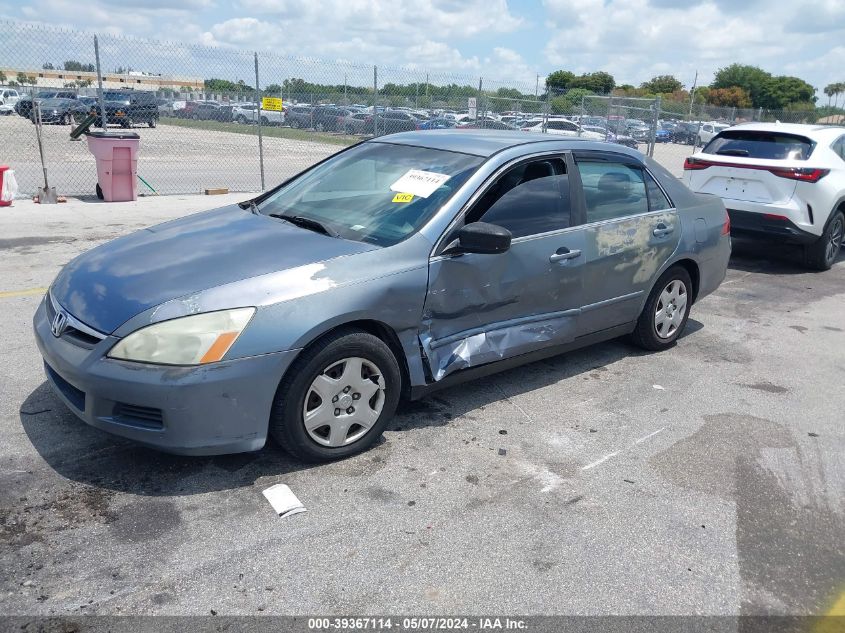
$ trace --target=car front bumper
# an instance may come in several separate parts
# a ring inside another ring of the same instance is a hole
[[[52,334],[47,316],[46,303],[42,301],[34,317],[35,338],[44,362],[48,381],[61,400],[83,421],[99,429],[166,452],[189,455],[214,455],[258,450],[265,445],[271,408],[277,387],[285,371],[296,356],[298,350],[285,351],[192,367],[154,365],[109,359],[104,355],[118,339],[111,336],[91,347],[79,344],[66,335],[57,338]]]

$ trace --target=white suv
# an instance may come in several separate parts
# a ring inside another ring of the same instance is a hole
[[[845,127],[786,124],[753,123],[734,126],[717,134],[703,149],[687,159],[684,164],[684,182],[692,191],[714,194],[722,198],[730,216],[733,234],[772,239],[804,245],[805,264],[815,269],[827,270],[836,262],[845,232]]]

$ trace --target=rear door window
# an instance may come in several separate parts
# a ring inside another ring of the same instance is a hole
[[[650,210],[644,177],[642,169],[632,164],[600,160],[578,159],[578,167],[584,191],[587,223],[600,222],[633,215],[646,213]]]
[[[808,160],[816,144],[808,138],[798,135],[769,131],[747,130],[727,130],[719,133],[702,151],[708,154],[775,160]]]

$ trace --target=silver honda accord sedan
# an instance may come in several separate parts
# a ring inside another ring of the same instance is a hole
[[[720,198],[692,192],[658,164],[634,150],[601,142],[512,132],[442,130],[396,134],[371,140],[341,151],[253,200],[189,216],[125,236],[80,255],[62,269],[35,314],[34,326],[48,381],[72,412],[94,427],[165,451],[200,455],[259,450],[270,435],[297,458],[316,461],[345,457],[364,450],[380,437],[402,398],[419,398],[437,388],[626,334],[633,343],[650,350],[669,349],[684,330],[692,304],[717,288],[724,278],[731,248],[729,220]]]

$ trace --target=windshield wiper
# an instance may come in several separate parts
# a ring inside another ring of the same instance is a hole
[[[271,217],[281,219],[300,227],[322,233],[331,237],[339,237],[339,233],[331,227],[315,219],[302,216],[294,215],[278,214],[274,213],[267,216]]]
[[[717,155],[721,155],[736,156],[745,157],[749,156],[749,151],[742,149],[727,149],[721,150],[716,152]]]

